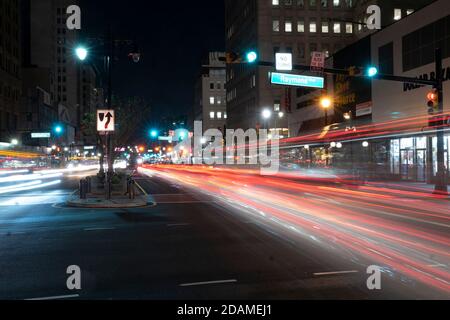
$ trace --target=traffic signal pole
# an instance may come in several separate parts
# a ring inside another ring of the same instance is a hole
[[[442,124],[437,127],[437,171],[435,191],[437,193],[448,193],[448,187],[447,174],[445,162],[445,137],[443,125],[444,123],[443,115],[444,113],[443,94],[443,90],[442,55],[442,51],[439,47],[436,51],[435,58],[436,63],[435,64],[436,68],[435,72],[436,76],[436,83],[435,88],[437,92],[438,96],[438,115],[442,118],[440,122]],[[449,152],[450,155],[450,149]]]

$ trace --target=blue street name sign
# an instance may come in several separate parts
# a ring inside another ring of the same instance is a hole
[[[324,77],[316,77],[300,75],[289,74],[281,73],[271,73],[271,84],[290,86],[303,87],[307,87],[323,89],[324,87]]]

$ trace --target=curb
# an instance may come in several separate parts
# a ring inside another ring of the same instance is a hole
[[[152,207],[156,206],[156,204],[151,196],[142,197],[140,198],[145,198],[140,201],[136,201],[127,203],[119,203],[107,202],[102,199],[97,202],[76,199],[68,200],[66,203],[67,206],[76,208],[95,209],[108,209],[131,208],[135,208]]]

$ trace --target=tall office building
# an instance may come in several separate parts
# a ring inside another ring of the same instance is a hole
[[[293,63],[309,65],[312,52],[319,51],[330,57],[336,52],[372,32],[363,25],[367,20],[367,9],[370,4],[380,5],[382,12],[382,26],[389,25],[433,0],[286,0],[225,0],[226,8],[226,31],[227,51],[243,53],[251,49],[258,51],[261,60],[273,62],[276,52],[293,53]],[[301,127],[302,120],[318,116],[304,108],[316,103],[317,97],[310,95],[311,89],[289,89],[270,85],[269,73],[274,68],[237,64],[227,66],[227,87],[228,127],[233,128],[252,128],[265,127],[276,128],[282,136],[289,134],[294,136],[298,132],[289,132],[288,128],[293,120],[300,123],[296,127]],[[267,123],[261,116],[264,109],[272,110],[272,116]]]
[[[194,108],[194,121],[203,121],[203,130],[205,131],[209,129],[223,129],[226,123],[227,115],[225,82],[226,80],[226,66],[224,62],[219,61],[219,58],[224,56],[224,53],[216,52],[210,52],[206,62],[202,67],[202,72],[198,79],[196,84]]]
[[[19,138],[17,134],[19,107],[21,92],[21,75],[20,60],[21,53],[20,30],[20,9],[18,0],[1,0],[0,3],[0,141],[6,142],[10,142],[10,140]]]
[[[354,2],[350,0],[226,0],[226,17],[227,51],[240,53],[253,49],[257,51],[261,60],[273,62],[276,52],[293,53],[294,63],[301,64],[309,64],[311,53],[315,51],[323,51],[329,56],[347,44],[352,42],[354,38],[354,31],[353,24],[343,21],[353,21]],[[278,117],[290,109],[290,101],[294,101],[295,91],[273,86],[269,82],[268,72],[270,68],[247,65],[229,65],[227,75],[228,124],[229,128],[251,128],[267,126],[278,129],[281,135],[287,135],[287,117]],[[273,116],[266,124],[261,115],[263,110],[268,108],[273,111]]]
[[[24,25],[24,45],[26,52],[24,58],[24,66],[27,73],[36,75],[37,79],[29,84],[32,88],[26,88],[32,92],[38,87],[50,95],[49,107],[56,110],[57,115],[56,120],[65,126],[64,142],[68,144],[78,143],[81,138],[80,129],[81,116],[83,108],[84,95],[83,88],[91,90],[90,85],[86,85],[82,82],[91,76],[86,75],[92,71],[83,66],[74,55],[74,50],[79,38],[79,30],[69,30],[66,25],[67,15],[67,7],[78,3],[78,0],[22,0],[24,16],[30,21]],[[30,115],[27,111],[28,116],[24,120],[31,120],[39,114]],[[24,128],[34,128],[25,122]],[[39,128],[49,130],[52,128]]]

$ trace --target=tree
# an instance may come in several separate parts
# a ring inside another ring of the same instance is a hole
[[[113,104],[115,112],[115,131],[112,136],[113,142],[112,140],[113,147],[124,147],[129,145],[131,139],[137,130],[138,130],[146,123],[145,121],[150,115],[151,107],[144,99],[137,97],[125,98],[113,97]],[[93,113],[85,114],[82,123],[82,132],[85,138],[86,139],[95,137],[97,142],[97,146],[102,155],[100,160],[101,172],[104,172],[103,166],[104,160],[104,156],[106,149],[106,140],[104,136],[100,135],[97,131],[97,113]],[[113,164],[119,153],[113,152]]]

